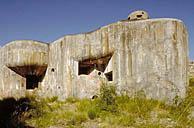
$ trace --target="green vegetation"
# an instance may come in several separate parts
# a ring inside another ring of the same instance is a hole
[[[91,108],[90,110],[89,108],[87,115],[88,113],[88,117],[92,120],[96,118],[97,114],[96,109],[95,108]]]
[[[138,92],[136,96],[132,98],[126,95],[118,96],[116,93],[117,88],[113,85],[109,85],[105,82],[101,87],[100,94],[99,98],[93,100],[91,99],[81,99],[69,98],[64,102],[58,101],[58,97],[48,98],[43,99],[33,96],[27,98],[29,99],[16,105],[15,111],[11,114],[14,119],[17,117],[17,121],[25,123],[26,126],[30,126],[40,128],[46,128],[50,126],[67,127],[92,127],[92,125],[96,127],[104,128],[113,127],[127,127],[132,126],[138,128],[164,128],[168,127],[171,128],[194,127],[194,78],[192,78],[189,85],[187,89],[187,96],[183,99],[176,97],[173,105],[168,105],[163,102],[152,99],[146,99],[142,92]]]

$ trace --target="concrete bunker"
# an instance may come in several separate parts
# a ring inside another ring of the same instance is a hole
[[[6,48],[8,52],[6,52],[5,56],[7,56],[5,63],[6,67],[7,67],[16,73],[24,78],[25,80],[26,89],[33,89],[38,88],[40,82],[42,82],[46,72],[48,64],[48,46],[47,44],[36,41],[30,40],[21,40],[12,42],[11,43],[6,45]]]
[[[0,84],[0,96],[23,96],[26,94],[32,94],[36,91],[30,90],[40,86],[42,88],[36,92],[41,96],[59,96],[60,101],[69,97],[90,98],[95,95],[98,95],[101,83],[106,79],[117,86],[120,91],[124,91],[132,96],[139,90],[143,90],[148,98],[163,99],[171,100],[176,96],[184,97],[185,93],[185,88],[188,81],[187,75],[188,63],[188,33],[181,20],[165,18],[163,19],[154,19],[138,21],[136,23],[136,20],[146,19],[146,16],[138,13],[134,15],[130,15],[130,20],[123,20],[100,28],[90,33],[66,36],[50,44],[30,40],[14,41],[0,48]],[[48,67],[49,71],[47,73],[46,71]],[[122,38],[124,34],[126,38]],[[25,89],[29,89],[29,91],[25,91]],[[176,38],[173,38],[175,33]]]

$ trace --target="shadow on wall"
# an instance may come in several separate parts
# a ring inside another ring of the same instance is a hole
[[[21,98],[18,100],[17,100],[13,98],[5,98],[7,99],[0,100],[0,127],[3,128],[33,128],[31,127],[26,125],[23,119],[23,122],[21,118],[22,117],[22,113],[29,110],[32,107],[29,104],[30,100],[27,98]]]

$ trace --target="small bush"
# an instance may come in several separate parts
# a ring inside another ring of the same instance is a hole
[[[30,110],[32,106],[29,104],[30,100],[30,99],[25,97],[18,99],[13,98],[9,97],[10,98],[5,98],[1,100],[0,101],[0,127],[3,128],[7,128],[26,127],[30,127],[26,125],[24,116],[26,112]]]
[[[116,97],[117,97],[116,91],[116,87],[113,85],[108,85],[107,83],[103,83],[101,86],[100,93],[100,98],[99,98],[95,101],[96,105],[96,109],[97,108],[101,111],[106,111],[114,113],[118,112],[117,111]]]
[[[189,86],[194,86],[194,78],[190,78],[189,81]]]
[[[96,118],[97,114],[96,109],[92,108],[93,109],[89,109],[87,115],[88,113],[88,117],[92,120]]]
[[[188,97],[192,98],[190,97],[194,97],[194,78],[190,78],[189,80],[189,84],[187,88],[186,98]]]
[[[115,105],[115,100],[117,95],[116,92],[116,86],[112,85],[108,85],[107,83],[103,83],[101,86],[100,91],[100,98],[101,102],[102,102],[107,105]]]
[[[32,109],[30,111],[30,117],[32,117],[36,118],[44,116],[44,114],[51,111],[51,109],[46,100],[44,99],[40,99],[38,100],[32,100],[34,101],[31,100],[30,104],[32,107]]]

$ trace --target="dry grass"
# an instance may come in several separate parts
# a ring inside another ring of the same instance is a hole
[[[151,99],[136,97],[132,98],[125,95],[121,96],[117,96],[115,92],[116,88],[113,86],[105,85],[107,84],[102,85],[101,93],[99,98],[94,100],[88,99],[79,99],[69,98],[64,102],[58,102],[57,97],[42,99],[35,97],[29,97],[26,101],[15,105],[17,106],[10,115],[10,118],[14,116],[15,121],[22,122],[26,126],[40,128],[47,128],[52,126],[59,127],[102,127],[106,128],[113,127],[119,127],[150,128],[164,128],[168,127],[171,128],[194,127],[194,108],[194,78],[190,79],[190,84],[187,89],[187,96],[183,99],[178,99],[179,102],[173,105],[167,105],[163,102]],[[174,100],[177,101],[177,99]]]

